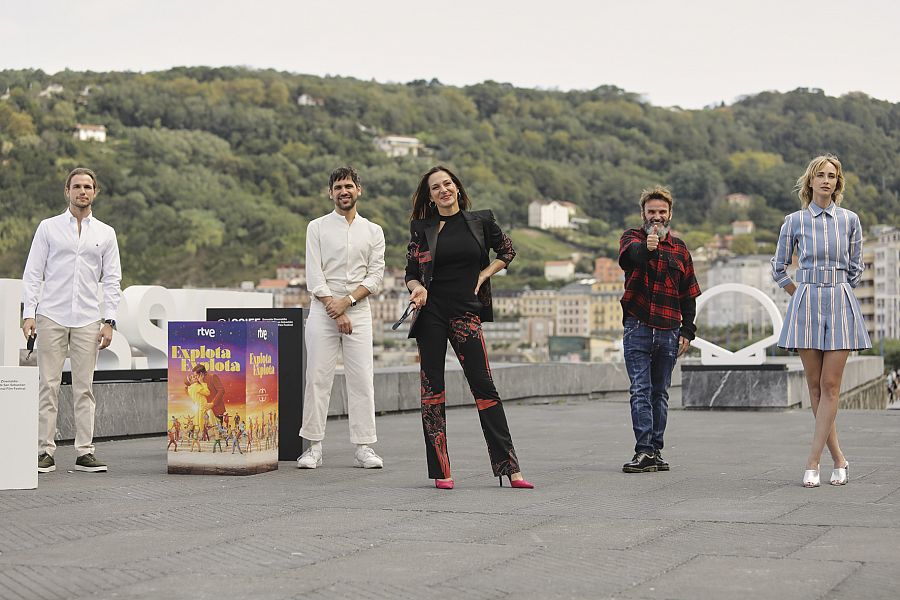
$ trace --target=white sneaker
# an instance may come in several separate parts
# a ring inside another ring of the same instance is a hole
[[[356,466],[358,467],[370,469],[371,468],[383,468],[383,461],[374,451],[370,446],[362,446],[356,450],[355,455]]]
[[[297,459],[297,464],[298,468],[315,469],[323,464],[323,458],[322,451],[317,448],[310,448]]]

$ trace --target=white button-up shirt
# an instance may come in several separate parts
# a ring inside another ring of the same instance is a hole
[[[32,318],[40,314],[65,327],[82,327],[102,319],[115,319],[121,296],[121,265],[115,230],[91,215],[82,219],[80,236],[76,217],[67,209],[65,213],[42,221],[37,228],[27,260],[23,277],[23,318]],[[102,285],[103,306],[98,283]]]
[[[359,285],[363,285],[373,294],[379,290],[383,280],[385,264],[385,241],[382,228],[357,214],[349,225],[344,217],[334,211],[329,214],[311,221],[308,226],[306,240],[306,265],[307,287],[312,294],[318,297],[330,296],[343,297],[353,292]]]

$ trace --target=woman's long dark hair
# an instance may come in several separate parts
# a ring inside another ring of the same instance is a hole
[[[457,188],[459,193],[458,202],[460,209],[465,210],[469,210],[471,203],[464,186],[456,175],[451,170],[446,167],[441,165],[437,165],[425,173],[422,177],[412,197],[412,211],[410,216],[410,220],[421,219],[427,219],[437,213],[437,209],[431,201],[428,181],[430,176],[438,172],[446,172],[450,177]]]

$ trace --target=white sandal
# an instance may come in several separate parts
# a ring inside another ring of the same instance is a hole
[[[830,484],[834,486],[839,486],[846,485],[849,480],[849,462],[845,461],[844,467],[834,469],[831,476]]]
[[[802,483],[803,487],[809,488],[820,487],[820,478],[819,469],[818,467],[814,470],[805,470],[804,473]]]

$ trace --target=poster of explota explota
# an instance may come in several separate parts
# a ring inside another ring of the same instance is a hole
[[[277,469],[278,417],[278,388],[277,323],[262,321],[218,322],[170,322],[168,333],[168,387],[167,460],[169,473],[200,474],[251,474]]]

